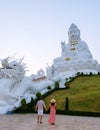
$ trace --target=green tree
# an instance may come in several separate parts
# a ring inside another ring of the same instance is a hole
[[[56,90],[59,89],[59,82],[57,80],[55,83],[55,88]]]

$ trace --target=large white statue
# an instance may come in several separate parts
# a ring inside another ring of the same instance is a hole
[[[68,32],[69,41],[67,45],[65,45],[65,41],[63,44],[63,42],[61,43],[62,47],[62,57],[65,58],[67,59],[65,60],[72,60],[70,61],[74,60],[73,61],[75,60],[84,61],[84,62],[93,60],[92,57],[92,56],[91,52],[90,52],[88,47],[86,43],[85,42],[81,40],[80,35],[80,31],[75,24],[71,24],[71,25]]]
[[[52,64],[51,69],[52,69],[52,65],[55,71],[56,69],[57,74],[55,72],[52,72],[56,74],[56,76],[55,74],[52,78],[57,80],[57,77],[59,81],[59,77],[63,76],[63,79],[67,77],[70,77],[72,73],[72,75],[73,75],[78,72],[88,73],[93,72],[91,73],[96,73],[100,72],[100,65],[97,61],[93,59],[92,55],[88,47],[86,42],[82,41],[80,37],[80,31],[76,25],[75,24],[71,24],[69,28],[68,35],[69,40],[67,44],[64,42],[66,41],[62,42],[61,43],[61,57],[55,58],[54,61],[53,66]],[[48,77],[49,79],[49,76]]]

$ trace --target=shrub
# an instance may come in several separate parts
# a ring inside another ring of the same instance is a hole
[[[69,88],[70,87],[70,83],[68,82],[66,82],[65,85],[66,88]]]
[[[80,74],[80,72],[76,72],[78,73],[75,75],[79,76]]]
[[[26,99],[24,97],[21,101],[21,105],[23,106],[26,105]]]
[[[31,96],[31,100],[30,103],[26,104],[29,105],[27,106],[31,108],[32,107],[35,105],[35,101]]]
[[[55,88],[56,90],[59,89],[59,82],[57,80],[55,83]]]
[[[98,75],[100,75],[100,72],[98,72]]]
[[[66,82],[67,81],[70,79],[66,78]]]
[[[29,113],[33,113],[35,110],[35,101],[31,96],[31,100],[30,103],[27,104],[28,108],[27,112]]]
[[[46,88],[49,90],[51,90],[51,86],[50,85]]]
[[[36,95],[37,98],[41,98],[41,96],[42,96],[40,92],[37,92]]]
[[[26,99],[24,97],[21,101],[21,105],[22,105],[20,109],[20,110],[22,113],[26,113],[28,108],[27,104],[26,103]]]
[[[92,72],[90,72],[90,75],[92,75]]]
[[[81,72],[81,76],[85,75],[83,74],[85,73]]]

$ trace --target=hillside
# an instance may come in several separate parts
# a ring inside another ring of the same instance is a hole
[[[64,110],[65,108],[66,97],[68,97],[69,101],[69,110],[80,111],[98,112],[100,112],[100,75],[93,75],[89,76],[80,76],[75,79],[75,80],[70,83],[70,88],[68,89],[59,90],[54,92],[46,97],[44,100],[45,101],[47,106],[49,106],[50,100],[53,98],[55,98],[57,102],[57,109],[60,110]]]

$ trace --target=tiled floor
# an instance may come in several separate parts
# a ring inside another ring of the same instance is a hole
[[[37,121],[37,115],[35,114],[13,114],[11,115],[0,115],[0,130],[100,130],[100,118],[98,117],[84,117],[78,116],[56,115],[56,123],[57,124],[53,125],[48,124],[47,119],[48,121],[48,114],[44,114],[43,119],[43,124],[38,124]]]

